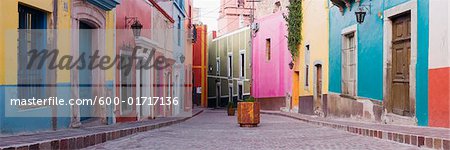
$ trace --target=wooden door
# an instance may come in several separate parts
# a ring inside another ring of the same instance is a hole
[[[391,89],[391,104],[392,112],[399,115],[407,116],[411,115],[410,111],[409,102],[410,104],[409,96],[410,82],[409,77],[411,43],[411,18],[409,12],[408,14],[404,14],[393,19],[392,44],[392,56]]]
[[[316,97],[315,108],[321,108],[322,100],[322,67],[319,63],[317,66],[316,64],[316,86],[315,84],[316,88]]]

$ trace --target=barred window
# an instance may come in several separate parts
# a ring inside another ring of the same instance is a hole
[[[356,55],[355,34],[356,33],[351,33],[343,36],[344,38],[343,42],[342,57],[342,94],[352,96],[356,96],[356,70],[357,72],[356,63],[357,63],[355,59]]]
[[[46,15],[44,12],[25,6],[19,5],[18,8],[19,15],[18,48],[18,70],[17,74],[18,86],[18,98],[22,99],[37,98],[42,98],[45,94],[45,77],[46,65],[40,66],[39,67],[39,63],[34,63],[30,64],[30,61],[38,62],[45,61],[40,59],[46,59],[41,55],[36,58],[32,58],[27,54],[31,50],[36,50],[41,51],[46,48],[46,35],[47,21]]]

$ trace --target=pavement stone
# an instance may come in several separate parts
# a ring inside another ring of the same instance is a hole
[[[236,116],[227,116],[226,111],[206,110],[203,113],[182,123],[150,131],[139,133],[135,135],[107,142],[87,148],[85,149],[186,149],[309,149],[313,150],[318,149],[344,149],[349,150],[353,149],[357,150],[362,149],[387,150],[420,149],[418,147],[386,140],[353,134],[345,131],[322,126],[314,125],[290,118],[272,115],[261,114],[261,124],[255,128],[241,128],[237,123]],[[372,131],[367,134],[374,134]]]

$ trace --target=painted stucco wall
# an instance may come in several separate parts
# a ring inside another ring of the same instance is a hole
[[[371,13],[366,15],[364,23],[360,24],[356,23],[356,18],[354,12],[357,8],[353,3],[352,10],[346,9],[341,13],[337,6],[330,6],[330,34],[329,41],[330,45],[329,60],[330,65],[329,72],[329,89],[330,93],[341,93],[341,50],[342,44],[341,33],[343,29],[351,26],[357,24],[357,63],[357,97],[367,99],[378,101],[383,101],[383,44],[384,36],[383,38],[384,11],[410,1],[408,0],[402,0],[394,1],[390,0],[376,1],[362,0],[360,4],[367,5],[371,2]],[[415,99],[416,100],[415,117],[418,125],[427,125],[427,114],[428,110],[427,99],[427,93],[422,91],[427,91],[427,81],[428,75],[426,70],[428,61],[428,0],[412,0],[412,2],[417,3],[417,17],[418,21],[417,28],[417,41],[411,41],[417,43],[417,62],[415,70],[416,77],[415,78],[416,82],[415,91],[417,93]]]
[[[201,98],[196,99],[200,99],[200,103],[201,107],[207,107],[207,95],[208,91],[207,84],[207,75],[209,68],[208,69],[207,56],[208,41],[207,36],[207,26],[205,25],[197,25],[196,27],[197,33],[197,37],[196,41],[193,46],[193,75],[194,81],[193,85],[196,89],[196,87],[201,87]]]
[[[325,0],[308,0],[303,3],[303,13],[302,36],[302,41],[299,50],[299,54],[296,65],[297,68],[300,72],[299,83],[299,87],[296,89],[299,90],[300,96],[308,96],[313,95],[314,89],[315,69],[314,65],[317,63],[322,65],[323,76],[322,78],[323,90],[322,88],[323,94],[326,94],[328,90],[328,36],[328,19],[329,21],[328,12],[328,2]],[[309,86],[306,86],[306,64],[308,64],[309,68],[308,72],[309,76],[307,81]],[[309,45],[310,48],[309,57],[304,55],[306,55],[306,45]]]
[[[435,127],[445,127],[450,128],[450,66],[450,49],[449,42],[450,38],[448,36],[450,32],[449,29],[449,22],[450,13],[449,15],[450,2],[442,0],[431,0],[429,4],[430,9],[429,14],[429,43],[429,71],[428,69],[429,77],[429,86],[428,90],[429,106],[428,104],[429,112],[429,125]]]
[[[430,36],[429,33],[429,13],[430,9],[429,5],[431,0],[417,0],[418,14],[418,41],[417,46],[418,48],[417,53],[416,76],[416,114],[417,122],[419,126],[425,126],[429,125],[429,116],[428,118],[429,113],[428,92],[422,92],[427,90],[429,86],[429,75],[427,71],[429,58],[429,49],[430,41],[428,40]]]
[[[328,51],[329,47],[328,43],[329,29],[329,13],[328,9],[329,5],[327,0],[307,0],[302,3],[303,22],[302,23],[302,39],[301,44],[299,47],[299,54],[296,60],[294,68],[296,72],[294,75],[294,81],[296,86],[293,87],[293,100],[292,104],[294,110],[298,109],[299,103],[299,97],[313,97],[316,86],[317,70],[315,65],[321,64],[322,68],[322,94],[327,94],[328,88]],[[310,46],[309,56],[306,55],[306,45]],[[308,79],[306,79],[306,65],[309,65],[308,74]],[[308,86],[306,86],[306,82],[308,82]]]
[[[220,96],[222,100],[221,107],[225,107],[228,101],[229,95],[229,90],[228,90],[230,83],[233,87],[233,93],[234,101],[238,100],[237,99],[238,90],[238,82],[243,82],[244,90],[244,96],[250,96],[250,80],[252,77],[252,71],[250,68],[251,63],[250,56],[252,51],[250,48],[250,27],[246,27],[227,34],[223,35],[211,40],[208,45],[208,65],[211,65],[213,71],[208,73],[208,107],[215,107],[215,99],[217,95],[216,88],[216,81],[220,82]],[[241,50],[245,51],[245,77],[243,78],[239,77],[239,56]],[[231,79],[228,76],[227,68],[228,66],[227,61],[229,52],[232,56],[232,66],[233,70]],[[217,59],[221,61],[218,69],[216,61]],[[219,74],[217,76],[216,71],[219,70]]]
[[[383,11],[383,1],[372,1],[372,14],[366,16],[364,24],[359,24],[357,32],[358,36],[357,42],[358,47],[357,58],[358,62],[357,73],[357,96],[378,100],[382,100],[383,96],[383,20],[376,14]],[[330,9],[330,56],[329,60],[330,66],[329,72],[330,70],[329,88],[330,92],[341,93],[341,50],[342,46],[341,33],[343,29],[356,24],[356,18],[354,12],[357,6],[354,6],[352,11],[350,13],[347,8],[343,15],[336,6],[332,6]],[[362,3],[369,2],[368,0],[363,0]]]
[[[238,29],[246,26],[250,25],[251,21],[251,12],[252,2],[248,1],[244,1],[244,6],[238,7],[238,1],[236,0],[221,0],[220,4],[219,17],[217,21],[218,21],[218,36],[220,36],[229,33]],[[240,16],[242,13],[243,26],[241,27],[240,24]]]
[[[46,30],[52,30],[54,24],[52,19],[53,15],[53,0],[42,1],[38,0],[9,0],[5,1],[0,1],[0,20],[9,20],[1,23],[0,28],[0,61],[0,110],[0,132],[10,134],[25,132],[30,132],[48,130],[52,129],[52,117],[32,117],[35,116],[52,116],[51,107],[48,106],[29,109],[10,106],[9,101],[12,98],[17,98],[17,64],[18,60],[17,55],[17,42],[18,14],[18,4],[22,4],[36,8],[46,12],[47,22]],[[71,0],[59,0],[57,7],[57,40],[56,47],[59,51],[59,59],[64,55],[71,55],[71,30],[72,24],[71,19]],[[71,94],[70,77],[70,70],[57,70],[56,84],[58,85],[55,91],[57,98],[68,100]],[[71,111],[69,106],[57,106],[56,127],[59,129],[64,128],[68,128],[70,124],[70,117],[61,117],[64,116],[70,116]],[[112,54],[114,45],[113,36],[113,32],[106,32],[107,36],[105,42],[107,43],[106,48],[106,54]],[[106,29],[114,29],[114,18],[115,10],[107,12],[106,17]],[[52,47],[52,40],[54,37],[48,34],[47,48]],[[112,81],[111,74],[107,81]]]
[[[253,39],[252,68],[253,75],[252,86],[252,95],[256,98],[266,98],[285,97],[287,93],[291,93],[292,87],[292,71],[288,65],[291,61],[290,53],[287,48],[287,30],[286,21],[284,20],[282,12],[276,12],[278,13],[270,14],[255,21],[259,24],[259,30],[255,34]],[[266,44],[266,39],[270,39],[270,60],[267,59]]]
[[[141,32],[141,36],[151,40],[153,34],[151,33],[152,25],[152,7],[150,3],[143,0],[131,0],[129,1],[125,1],[115,9],[117,10],[116,19],[116,55],[126,54],[127,53],[131,55],[133,49],[127,49],[126,46],[135,46],[135,38],[132,31],[130,26],[137,20],[134,20],[130,17],[135,17],[143,26]],[[121,105],[114,106],[116,111],[115,115],[117,123],[126,120],[121,117],[137,118],[137,114],[140,114],[137,111],[137,106],[133,105],[129,113],[123,113],[121,107],[122,103]],[[137,80],[136,70],[132,70],[130,73],[132,80],[132,84],[136,84]],[[116,83],[122,83],[120,76],[121,69],[116,69]],[[121,97],[122,90],[119,86],[114,89],[118,92],[114,93],[116,97]],[[137,93],[135,87],[128,87],[133,89],[132,97],[136,97]]]
[[[289,0],[262,0],[264,1],[255,2],[255,19],[259,19],[264,17],[270,14],[275,13],[279,11],[285,12],[286,16],[288,11],[287,5],[288,7],[289,5]],[[278,7],[276,4],[278,1],[280,5]]]

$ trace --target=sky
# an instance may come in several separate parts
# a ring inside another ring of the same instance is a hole
[[[195,8],[201,8],[200,21],[208,25],[208,31],[218,30],[217,19],[219,15],[220,5],[220,0],[193,0],[193,4]]]

